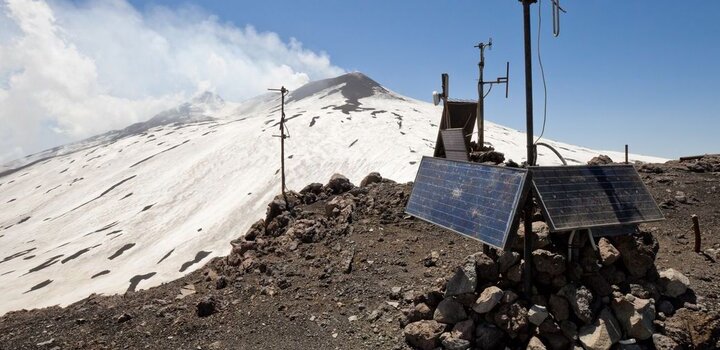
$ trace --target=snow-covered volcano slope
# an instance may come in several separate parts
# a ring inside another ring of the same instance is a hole
[[[264,215],[265,205],[279,190],[279,139],[272,136],[278,133],[279,95],[267,94],[241,104],[228,104],[210,93],[159,116],[150,121],[48,152],[24,162],[33,164],[0,177],[0,314],[13,310],[71,303],[93,293],[117,293],[158,285],[196,269],[212,257],[229,253],[228,241],[243,234],[251,223]],[[344,174],[357,184],[371,170],[398,181],[412,181],[422,155],[432,155],[441,109],[432,105],[396,95],[358,72],[332,79],[311,83],[289,94],[286,112],[291,137],[286,142],[288,187],[297,190],[308,183],[328,180],[334,172]],[[525,153],[524,134],[492,123],[487,123],[487,139],[509,158],[521,162]],[[620,159],[620,154],[549,142],[570,158],[582,163],[601,153]],[[540,164],[556,164],[554,155],[540,153]],[[632,160],[661,161],[665,159],[632,155]]]

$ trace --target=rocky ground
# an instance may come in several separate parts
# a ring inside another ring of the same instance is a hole
[[[565,237],[545,234],[541,222],[534,225],[541,238],[535,254],[541,262],[536,267],[535,297],[524,299],[519,287],[521,260],[513,253],[482,255],[480,243],[407,216],[403,212],[412,184],[397,184],[373,174],[357,188],[338,176],[325,185],[314,184],[288,197],[292,210],[286,210],[282,197],[269,205],[267,217],[259,221],[246,235],[233,242],[233,252],[178,280],[147,290],[112,296],[92,296],[67,307],[13,312],[0,318],[0,349],[407,349],[411,345],[422,348],[527,348],[537,349],[580,346],[600,349],[609,344],[622,349],[649,348],[718,348],[719,279],[720,239],[714,234],[720,222],[720,158],[703,159],[638,167],[641,175],[666,215],[666,221],[643,225],[636,236],[599,241],[599,259],[584,243],[577,266],[566,265],[561,253]],[[703,253],[694,253],[690,215],[698,215],[703,236]],[[636,345],[619,345],[620,340],[636,339]]]

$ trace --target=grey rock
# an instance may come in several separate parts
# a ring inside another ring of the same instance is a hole
[[[537,271],[547,273],[552,276],[559,275],[565,271],[566,265],[564,256],[550,252],[549,250],[539,249],[532,252],[534,266]]]
[[[512,304],[502,304],[494,316],[494,321],[496,325],[507,333],[512,338],[516,338],[518,335],[527,333],[529,326],[529,322],[527,316],[527,309],[518,303]]]
[[[615,247],[607,238],[603,237],[599,241],[597,245],[600,254],[602,265],[608,266],[614,264],[620,257],[620,253]]]
[[[579,340],[587,350],[608,350],[622,338],[622,332],[610,310],[604,309],[600,314],[599,318],[592,324],[582,327],[579,332]]]
[[[508,280],[518,283],[522,281],[523,271],[523,265],[522,263],[513,266],[509,269],[506,276]]]
[[[477,286],[477,276],[476,267],[474,259],[467,259],[462,266],[457,268],[454,274],[450,279],[447,284],[445,293],[445,297],[455,296],[470,293],[474,293]]]
[[[543,323],[549,314],[546,307],[538,305],[533,305],[528,311],[528,320],[533,324],[538,326]]]
[[[426,350],[431,350],[436,348],[440,343],[439,338],[447,326],[434,320],[423,320],[421,321],[411,323],[404,327],[403,332],[407,343],[419,349]]]
[[[582,286],[576,288],[573,284],[568,284],[559,291],[557,295],[563,296],[568,302],[578,318],[585,323],[590,323],[592,320],[592,315],[591,304],[593,299],[593,295],[586,287]]]
[[[516,252],[510,251],[500,251],[498,254],[497,263],[499,272],[504,275],[511,267],[519,262],[520,258],[520,254]]]
[[[497,280],[499,272],[496,262],[485,254],[481,252],[472,255],[467,258],[475,261],[477,276],[479,281],[493,281]]]
[[[458,338],[467,340],[471,341],[473,338],[475,327],[474,321],[471,319],[467,319],[469,320],[462,321],[455,324],[452,330],[453,335]]]
[[[211,315],[216,312],[217,304],[217,300],[212,297],[205,297],[196,304],[196,313],[198,317],[206,317]]]
[[[675,309],[673,305],[670,301],[666,300],[662,300],[657,306],[656,308],[658,312],[661,312],[667,316],[670,316],[674,313]]]
[[[470,348],[471,342],[468,340],[457,337],[451,332],[445,332],[440,337],[441,343],[444,349],[449,350],[466,350]]]
[[[545,345],[540,339],[534,336],[530,340],[526,348],[526,350],[545,350],[547,349]]]
[[[565,298],[552,294],[549,298],[548,303],[549,309],[551,313],[552,313],[556,320],[563,321],[568,319],[570,315],[570,306],[568,302]]]
[[[571,321],[567,320],[565,320],[560,322],[560,328],[563,335],[569,339],[574,340],[576,339],[578,330],[576,324]]]
[[[653,344],[657,350],[681,350],[683,347],[678,344],[671,338],[661,334],[657,333],[652,335]]]
[[[684,275],[678,271],[670,268],[661,272],[660,273],[660,282],[662,289],[662,294],[671,297],[678,297],[686,292],[690,283],[689,279]]]
[[[382,177],[378,172],[373,172],[369,174],[360,182],[360,187],[365,187],[371,184],[381,182],[383,178]]]
[[[333,194],[340,194],[348,191],[353,189],[354,185],[350,182],[348,178],[340,174],[334,174],[326,186]]]
[[[652,336],[654,329],[653,322],[655,318],[655,309],[653,299],[642,299],[629,295],[614,298],[611,305],[619,323],[627,335],[638,340],[644,340],[648,339]]]
[[[464,309],[463,305],[456,301],[452,298],[446,298],[440,302],[435,311],[433,317],[434,320],[442,323],[449,324],[454,324],[467,319],[468,318],[467,314]]]
[[[417,304],[408,311],[407,317],[410,323],[425,319],[431,319],[433,316],[433,311],[428,305],[424,303],[419,303],[421,304]]]
[[[609,156],[605,155],[600,155],[593,158],[589,161],[586,163],[589,165],[606,165],[611,164],[614,162],[613,161]]]
[[[629,236],[620,236],[615,238],[615,246],[620,252],[623,263],[629,273],[633,277],[643,277],[655,269],[654,262],[659,246],[657,241],[650,233],[644,232],[640,232],[642,233]]]
[[[492,310],[500,301],[503,297],[504,293],[501,289],[495,286],[492,286],[485,288],[478,298],[473,306],[473,310],[479,314],[483,314],[488,312]]]
[[[477,326],[475,330],[475,344],[478,349],[487,350],[493,350],[504,349],[504,345],[506,342],[505,337],[505,333],[501,329],[496,326],[491,324],[484,323]]]

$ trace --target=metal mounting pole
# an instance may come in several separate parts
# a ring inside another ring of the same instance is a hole
[[[281,116],[279,125],[280,125],[281,152],[281,192],[285,201],[286,209],[289,209],[289,204],[288,199],[286,194],[285,171],[284,140],[289,137],[285,132],[286,130],[285,123],[284,100],[285,95],[290,91],[283,86],[279,89],[267,89],[273,91],[279,91],[281,94]]]
[[[526,107],[526,126],[527,148],[527,165],[531,166],[535,165],[535,157],[533,135],[533,107],[532,84],[532,67],[530,5],[537,0],[521,0],[523,7],[524,37],[525,65]],[[533,206],[533,194],[531,189],[527,196],[524,212],[524,229],[525,233],[524,242],[524,290],[527,297],[531,297],[532,293],[532,276],[533,266],[532,259],[533,235],[532,228]],[[528,173],[526,181],[531,181],[531,172]]]
[[[484,56],[484,49],[488,46],[493,44],[487,44],[481,43],[476,46],[480,49],[480,60],[478,64],[479,69],[478,92],[477,115],[478,137],[478,146],[481,150],[484,145],[484,67],[485,63]]]

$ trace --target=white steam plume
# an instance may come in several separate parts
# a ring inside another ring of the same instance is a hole
[[[186,6],[176,9],[157,7],[142,13],[124,0],[97,0],[84,2],[21,0],[4,0],[0,5],[0,164],[28,153],[86,137],[146,119],[158,112],[181,103],[200,89],[215,91],[228,100],[237,101],[265,92],[266,88],[283,84],[292,88],[313,80],[339,75],[343,70],[331,64],[328,55],[307,50],[294,37],[285,43],[273,32],[257,32],[252,26],[240,28],[230,23],[226,23],[196,7]]]

